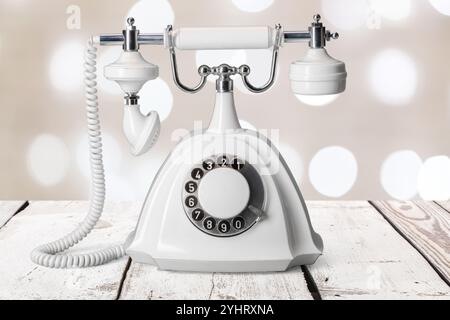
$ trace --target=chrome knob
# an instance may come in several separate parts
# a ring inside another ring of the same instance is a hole
[[[315,23],[319,23],[321,19],[321,18],[320,14],[315,14],[313,17],[313,19]]]
[[[198,69],[198,72],[200,76],[205,77],[206,77],[211,74],[211,68],[209,66],[205,65],[201,65]]]
[[[239,68],[238,73],[242,76],[248,76],[250,73],[250,67],[247,65],[241,65]]]
[[[335,32],[336,33],[331,33],[331,32],[327,30],[325,36],[326,40],[329,41],[332,39],[336,40],[337,39],[339,38],[339,33]]]
[[[134,26],[135,20],[133,17],[129,17],[127,20],[127,24],[131,27]]]
[[[237,68],[235,67],[233,67],[227,64],[222,64],[218,66],[212,68],[212,74],[215,75],[222,76],[226,76],[235,75],[237,72]]]

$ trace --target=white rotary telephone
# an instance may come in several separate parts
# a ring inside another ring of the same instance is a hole
[[[141,34],[134,25],[134,19],[129,18],[127,27],[122,34],[99,35],[88,40],[85,61],[85,81],[91,167],[93,186],[89,212],[78,228],[63,238],[36,248],[31,254],[32,261],[43,266],[57,268],[96,266],[129,254],[134,261],[156,265],[161,269],[175,270],[228,272],[279,271],[295,266],[314,263],[323,250],[322,239],[312,228],[305,202],[288,166],[271,141],[258,132],[240,128],[233,97],[233,75],[241,76],[245,87],[255,94],[266,90],[274,84],[279,50],[284,44],[309,41],[309,49],[305,57],[291,64],[289,73],[292,91],[297,94],[310,95],[336,94],[345,90],[347,72],[344,63],[330,57],[324,47],[327,41],[338,38],[337,33],[330,33],[320,21],[320,16],[316,15],[308,31],[283,31],[282,26],[191,28],[172,29],[170,25],[163,34]],[[118,83],[125,94],[123,130],[134,155],[139,155],[149,150],[158,138],[160,128],[159,115],[155,112],[145,115],[140,112],[138,94],[144,83],[158,77],[158,67],[146,61],[139,52],[139,45],[164,45],[169,51],[174,82],[183,91],[193,93],[198,91],[205,85],[208,76],[216,76],[216,100],[210,125],[200,132],[193,131],[182,139],[169,155],[155,177],[144,202],[137,226],[124,244],[85,254],[61,253],[83,239],[93,228],[99,219],[103,209],[105,194],[105,181],[102,158],[102,144],[98,113],[96,71],[96,45],[123,45],[123,51],[117,61],[103,69],[105,77]],[[254,87],[249,80],[250,69],[246,64],[238,67],[224,64],[217,66],[204,66],[199,67],[200,83],[192,88],[181,83],[178,74],[175,50],[249,49],[273,48],[270,77],[263,87]]]

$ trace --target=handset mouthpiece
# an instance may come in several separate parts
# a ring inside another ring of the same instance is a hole
[[[134,105],[125,104],[124,109],[123,128],[124,134],[128,141],[131,147],[131,153],[136,156],[142,155],[152,148],[159,136],[160,132],[160,121],[158,113],[155,111],[151,111],[148,115],[144,116],[140,111],[138,104]]]

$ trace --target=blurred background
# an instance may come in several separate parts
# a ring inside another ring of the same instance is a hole
[[[324,0],[320,1],[274,0],[125,0],[119,1],[57,0],[0,0],[0,90],[2,114],[0,118],[0,199],[88,199],[90,187],[82,68],[85,40],[92,34],[121,32],[127,16],[134,16],[140,32],[162,32],[165,26],[270,25],[281,23],[285,30],[306,30],[314,14],[319,12],[326,27],[340,33],[341,38],[326,45],[330,54],[346,63],[348,73],[347,90],[342,95],[311,98],[297,97],[290,92],[288,76],[289,64],[303,55],[308,46],[287,44],[281,51],[277,82],[267,93],[257,95],[248,93],[237,79],[235,94],[238,113],[244,127],[264,130],[279,129],[278,146],[293,172],[306,199],[425,199],[446,200],[450,198],[450,45],[450,0]],[[171,79],[168,52],[161,47],[147,47],[140,49],[146,59],[160,66],[160,79],[147,83],[140,95],[144,110],[157,109],[162,120],[162,134],[156,146],[144,156],[134,159],[122,134],[122,95],[117,85],[104,79],[99,71],[100,108],[104,142],[108,199],[142,200],[157,170],[180,136],[192,129],[196,120],[208,125],[214,101],[214,84],[212,80],[199,94],[189,95],[178,90]],[[196,67],[202,64],[217,65],[225,61],[237,66],[246,62],[252,69],[251,80],[262,85],[269,75],[270,50],[241,50],[237,51],[202,51],[178,52],[180,75],[184,82],[194,84],[197,80]],[[103,47],[99,49],[99,69],[118,58],[121,48]]]

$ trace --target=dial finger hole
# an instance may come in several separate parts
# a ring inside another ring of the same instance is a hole
[[[237,158],[234,158],[231,163],[232,168],[236,170],[241,170],[244,166],[244,162],[241,160]]]
[[[196,208],[198,209],[193,210],[192,213],[192,217],[195,221],[199,221],[203,220],[204,216],[204,214],[203,210]]]
[[[222,233],[226,233],[229,232],[231,227],[229,222],[225,220],[224,220],[220,222],[219,222],[218,226],[218,230]]]
[[[196,206],[198,202],[197,198],[193,196],[190,196],[186,198],[185,203],[187,207],[192,208]]]
[[[227,166],[229,162],[228,161],[228,157],[226,155],[222,155],[217,158],[217,162],[218,166],[223,167]]]
[[[196,169],[193,169],[191,173],[191,177],[196,180],[200,180],[203,176],[204,174],[203,170],[199,168],[194,168]]]
[[[214,169],[215,165],[215,162],[213,160],[209,159],[207,160],[205,160],[202,165],[205,170],[209,171],[213,169]]]
[[[185,184],[185,188],[186,192],[191,193],[192,193],[196,192],[198,187],[197,183],[194,182],[194,181],[190,181]]]
[[[209,217],[204,220],[203,225],[205,229],[210,230],[214,229],[216,225],[216,222],[214,218]]]
[[[236,230],[240,230],[244,228],[245,226],[245,220],[241,217],[236,217],[235,219],[234,217],[232,224],[233,222],[233,226]]]

